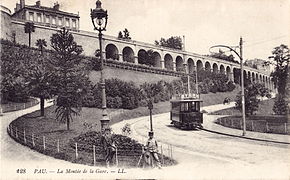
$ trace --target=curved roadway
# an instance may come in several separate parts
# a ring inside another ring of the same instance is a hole
[[[152,170],[129,169],[125,169],[126,173],[120,174],[117,167],[110,168],[108,173],[70,173],[58,174],[56,169],[67,170],[65,169],[95,170],[99,169],[106,170],[106,168],[81,165],[59,160],[43,155],[17,143],[8,136],[6,130],[9,123],[16,118],[24,114],[37,110],[37,106],[25,110],[3,114],[1,118],[1,179],[85,179],[93,179],[100,178],[104,179],[111,178],[143,178],[176,179],[206,179],[259,178],[289,179],[289,146],[248,140],[225,136],[202,131],[182,131],[169,125],[169,118],[168,113],[153,116],[155,136],[162,146],[165,155],[168,155],[168,144],[172,144],[173,154],[173,158],[179,162],[178,166],[165,167],[161,170],[156,169]],[[148,116],[134,119],[123,121],[112,126],[114,132],[120,133],[121,129],[126,123],[130,123],[133,131],[131,137],[145,143],[147,136],[149,121]],[[26,173],[22,174],[16,173],[17,169],[22,169],[26,169]],[[46,173],[34,173],[34,170],[46,169]],[[213,118],[213,116],[205,116],[205,121],[209,118]]]

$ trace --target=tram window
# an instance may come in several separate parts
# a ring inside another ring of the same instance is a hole
[[[175,111],[179,111],[180,110],[179,107],[179,103],[172,103],[172,110]]]
[[[192,112],[196,112],[197,111],[196,106],[196,102],[193,102],[191,103],[192,107]]]
[[[200,111],[200,103],[199,102],[197,103],[196,101],[196,110],[199,111]]]

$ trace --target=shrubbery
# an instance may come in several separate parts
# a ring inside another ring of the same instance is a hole
[[[133,109],[139,107],[146,107],[150,98],[154,103],[156,103],[170,100],[174,94],[180,94],[187,93],[187,81],[185,77],[180,80],[175,80],[170,83],[163,81],[159,81],[155,83],[144,83],[138,87],[132,82],[126,82],[119,79],[113,78],[115,79],[106,79],[106,85],[107,107],[110,108],[114,108]],[[204,78],[202,82],[199,83],[199,92],[205,94],[211,92],[215,93],[220,92],[232,91],[235,87],[234,83],[228,80],[226,76],[221,74],[215,74],[208,72],[208,76],[212,78]],[[83,100],[83,106],[92,107],[96,107],[101,108],[101,86],[99,82],[96,86],[91,85],[90,90],[87,95]],[[194,82],[190,82],[193,90],[195,87]]]
[[[274,110],[275,114],[282,115],[286,115],[287,113],[287,106],[288,104],[283,96],[278,94],[276,98],[275,97],[275,102],[273,108],[273,112]]]

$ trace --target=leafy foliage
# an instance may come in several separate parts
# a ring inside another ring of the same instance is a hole
[[[238,60],[237,62],[232,54],[228,55],[224,54],[226,53],[220,49],[219,48],[219,52],[217,53],[213,53],[209,56],[212,57],[225,60],[230,62],[239,63],[239,62]]]
[[[177,36],[173,36],[167,39],[163,38],[161,38],[158,42],[156,39],[155,44],[156,45],[165,47],[174,48],[172,49],[177,49],[181,50],[182,48],[182,41],[181,37]]]
[[[282,44],[279,46],[274,48],[274,49],[272,52],[273,56],[268,57],[271,59],[273,59],[274,62],[272,62],[276,65],[275,70],[275,71],[271,73],[271,76],[274,82],[274,83],[278,89],[278,92],[279,94],[284,96],[285,94],[286,84],[288,76],[289,64],[290,58],[289,49],[286,45]]]
[[[13,43],[1,40],[1,93],[2,95],[1,100],[5,102],[6,101],[21,102],[26,102],[29,96],[27,86],[24,80],[24,76],[29,70],[28,65],[35,60],[36,54],[31,50],[26,47],[28,46],[22,46],[16,47]]]
[[[276,113],[274,114],[282,115],[286,115],[288,111],[287,112],[288,104],[288,103],[282,95],[278,94],[275,99],[275,104],[274,102],[273,111]]]
[[[120,30],[118,34],[118,39],[130,40],[131,39],[130,34],[130,33],[126,27],[123,31],[123,34]]]
[[[269,89],[266,88],[264,84],[256,83],[250,83],[252,84],[248,84],[245,88],[244,95],[245,93],[245,112],[247,116],[249,115],[253,115],[254,112],[258,110],[260,100],[257,98],[262,97],[266,97],[270,98],[271,96]],[[239,92],[239,93],[236,97],[236,106],[241,112],[242,110],[242,101],[241,92]]]
[[[155,64],[155,58],[153,52],[154,54],[154,51],[150,49],[151,50],[146,51],[148,52],[142,51],[141,50],[138,54],[138,63],[140,64],[144,64],[150,66],[154,66]]]
[[[38,47],[42,54],[43,54],[43,51],[46,46],[47,48],[47,43],[45,39],[39,39],[37,40],[35,45]]]

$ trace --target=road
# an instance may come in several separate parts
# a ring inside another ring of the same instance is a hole
[[[181,130],[170,125],[169,113],[165,113],[153,116],[153,125],[155,136],[163,150],[165,155],[168,155],[168,147],[173,146],[173,158],[177,160],[179,164],[172,169],[171,167],[166,169],[171,169],[175,172],[177,171],[181,174],[186,174],[189,172],[193,172],[195,177],[206,178],[214,178],[218,177],[227,178],[279,178],[277,177],[289,179],[290,171],[290,145],[257,141],[222,135],[201,130]],[[120,129],[126,123],[132,124],[131,125],[132,132],[131,137],[145,144],[147,138],[147,134],[149,130],[149,117],[142,117],[113,125],[113,128],[116,133],[121,133]],[[213,115],[204,114],[204,121],[214,118],[217,118]],[[172,173],[170,170],[168,173]]]
[[[39,153],[19,144],[10,138],[7,134],[6,129],[9,123],[14,119],[24,114],[37,110],[39,106],[37,106],[21,111],[6,113],[1,118],[1,179],[94,179],[98,178],[105,179],[128,178],[133,179],[139,178],[178,179],[246,179],[250,178],[279,179],[289,179],[289,146],[283,145],[254,141],[215,134],[204,131],[182,131],[169,125],[170,123],[168,113],[153,116],[155,134],[157,139],[163,147],[164,154],[168,155],[168,144],[172,144],[173,150],[173,158],[178,161],[178,165],[169,167],[165,167],[161,170],[157,169],[150,170],[132,169],[125,168],[125,173],[103,173],[69,174],[47,173],[42,174],[34,173],[35,169],[45,169],[48,171],[57,171],[57,169],[69,169],[91,170],[112,170],[117,171],[119,167],[113,167],[109,169],[102,167],[95,167],[67,162],[49,157]],[[126,123],[130,123],[133,131],[131,137],[144,143],[146,141],[149,123],[149,117],[141,117],[139,118],[123,121],[112,126],[115,133],[120,133],[121,129]],[[21,168],[26,168],[26,174],[19,174],[15,171]],[[210,116],[205,116],[205,120],[216,117]],[[212,109],[218,109],[218,106]]]

